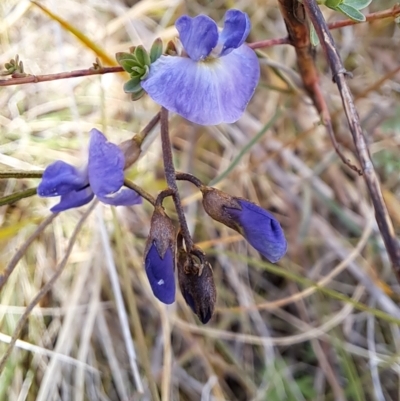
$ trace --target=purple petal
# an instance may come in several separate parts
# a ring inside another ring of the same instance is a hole
[[[243,210],[226,207],[226,210],[241,228],[242,234],[253,247],[272,263],[276,262],[282,258],[286,252],[287,248],[287,243],[282,229],[279,223],[269,212],[254,204],[243,200],[238,200]]]
[[[47,167],[45,170],[37,191],[39,196],[46,197],[65,195],[71,191],[78,190],[86,186],[88,182],[86,171],[82,171],[71,165],[62,161],[56,161]]]
[[[90,202],[94,198],[94,194],[90,188],[91,187],[86,188],[78,191],[72,191],[65,194],[61,196],[61,199],[59,203],[50,209],[53,212],[60,212],[69,209],[82,206]]]
[[[180,39],[185,50],[191,59],[195,61],[202,60],[208,56],[212,50],[217,45],[218,39],[218,28],[215,22],[207,16],[203,15],[199,15],[198,17],[192,18],[188,16],[182,16],[176,21],[175,25],[179,33]]]
[[[219,41],[223,46],[222,50],[220,54],[222,56],[229,54],[232,50],[237,48],[241,46],[244,42],[249,34],[251,27],[250,19],[247,14],[242,12],[238,10],[233,9],[227,11],[225,15],[224,27],[219,37]]]
[[[140,195],[131,189],[125,188],[121,188],[120,190],[114,193],[103,196],[98,196],[99,200],[106,204],[117,206],[130,206],[142,203],[142,199]]]
[[[124,179],[124,170],[125,161],[123,153],[118,146],[107,141],[106,136],[96,129],[92,129],[89,149],[88,173],[90,185],[95,195],[101,199],[106,198],[115,193],[122,187]]]
[[[145,269],[147,276],[155,297],[165,304],[170,304],[174,302],[175,298],[175,289],[174,266],[174,260],[172,252],[169,247],[165,253],[164,258],[161,258],[154,243],[153,242],[145,258]]]
[[[197,63],[190,59],[181,57],[162,56],[151,66],[148,78],[142,82],[142,86],[155,102],[195,123],[205,125],[213,125],[221,123],[233,123],[240,118],[252,96],[258,83],[260,72],[259,63],[255,52],[244,44],[227,55],[209,62],[205,61]]]

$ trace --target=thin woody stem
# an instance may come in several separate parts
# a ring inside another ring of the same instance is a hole
[[[126,187],[131,189],[138,193],[139,195],[148,201],[148,202],[154,206],[156,202],[155,198],[150,194],[139,186],[127,179],[124,179],[124,184]]]
[[[161,109],[161,135],[163,159],[165,175],[168,186],[173,192],[173,199],[178,217],[179,222],[183,237],[184,237],[187,250],[190,251],[193,247],[193,241],[190,234],[182,206],[176,181],[175,170],[169,133],[168,110],[163,107]]]
[[[392,264],[393,269],[397,276],[398,281],[400,282],[400,247],[394,231],[393,225],[384,200],[380,186],[379,180],[374,168],[369,151],[367,142],[365,138],[358,113],[355,106],[352,94],[347,84],[345,77],[347,73],[345,69],[327,25],[321,12],[314,0],[303,0],[303,4],[313,24],[325,53],[333,75],[334,80],[338,87],[349,126],[353,139],[366,183],[374,206],[376,219]]]
[[[63,79],[95,75],[100,75],[110,73],[115,73],[125,71],[119,66],[112,67],[105,67],[84,69],[58,73],[54,74],[36,75],[28,75],[24,77],[19,77],[7,79],[0,79],[0,86],[8,86],[24,84],[33,83],[45,82]]]
[[[195,185],[196,187],[200,188],[204,186],[204,184],[196,177],[191,174],[188,173],[176,172],[176,180],[181,180],[188,181]]]
[[[11,75],[12,78],[6,79],[0,79],[0,86],[7,86],[52,81],[62,79],[104,74],[111,73],[124,72],[123,68],[119,66],[115,66],[113,67],[104,67],[84,69],[58,73],[54,74],[36,75],[29,75],[21,77]],[[366,15],[366,21],[356,21],[349,19],[333,22],[327,25],[329,29],[336,29],[365,22],[369,22],[386,18],[394,18],[400,15],[400,6],[398,4],[389,9],[369,14]],[[292,44],[288,37],[283,37],[248,43],[248,46],[253,49],[266,48],[277,45],[288,44]]]

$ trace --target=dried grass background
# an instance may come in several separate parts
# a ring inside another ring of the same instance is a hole
[[[251,199],[274,213],[283,225],[289,241],[288,254],[276,265],[269,265],[233,231],[211,220],[202,209],[199,194],[188,184],[179,183],[194,240],[206,251],[213,266],[218,292],[216,315],[207,326],[201,325],[178,293],[176,304],[166,307],[154,299],[141,262],[152,210],[149,205],[114,208],[98,205],[81,228],[64,270],[40,304],[34,308],[0,378],[0,401],[157,400],[157,386],[162,400],[400,400],[400,289],[390,267],[363,181],[339,161],[313,107],[301,87],[294,51],[288,46],[277,46],[260,53],[263,74],[255,95],[243,117],[236,124],[207,127],[194,126],[176,115],[171,119],[171,132],[177,169],[194,174],[207,183],[213,180],[226,192]],[[78,166],[86,151],[89,130],[95,126],[118,144],[145,126],[159,108],[148,97],[133,103],[121,88],[125,79],[122,73],[0,88],[0,169],[41,169],[58,158]],[[376,87],[373,83],[400,64],[400,31],[391,18],[333,32],[347,69],[355,75],[351,85],[396,229],[400,229],[400,73]],[[133,45],[144,44],[147,48],[157,36],[166,41],[175,35],[174,21],[179,15],[204,13],[221,22],[226,9],[234,6],[248,13],[253,23],[249,41],[285,36],[286,31],[275,0],[209,1],[159,0],[48,0],[42,3],[104,48],[110,56]],[[44,74],[91,67],[96,55],[27,0],[2,0],[0,4],[0,66],[19,53],[29,74]],[[75,227],[88,207],[62,212],[27,249],[0,295],[0,357],[4,352],[26,306],[49,280],[65,255]],[[0,208],[0,271],[4,270],[18,249],[48,215],[52,200],[33,197]],[[129,172],[129,177],[153,195],[165,187],[158,130],[145,155]],[[321,73],[322,87],[332,113],[337,137],[347,157],[357,162],[338,94],[319,47],[316,55]],[[38,184],[38,180],[0,180],[3,196]],[[394,6],[394,1],[374,1],[367,11],[372,12]],[[259,133],[258,139],[237,162],[238,153]],[[324,8],[328,21],[344,18]]]

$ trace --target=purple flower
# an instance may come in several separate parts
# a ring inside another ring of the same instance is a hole
[[[285,255],[287,248],[287,243],[282,229],[278,221],[267,211],[253,203],[242,199],[236,199],[242,209],[230,207],[223,207],[236,226],[238,230],[254,248],[273,264],[278,261]]]
[[[45,170],[41,181],[38,187],[38,196],[47,197],[61,196],[61,201],[50,210],[54,212],[58,212],[84,205],[91,201],[95,196],[104,203],[116,206],[122,205],[127,206],[138,204],[142,201],[141,197],[134,191],[127,188],[123,188],[125,159],[123,153],[118,146],[107,141],[105,136],[95,128],[90,131],[91,136],[89,145],[88,162],[85,166],[78,168],[62,161],[57,161],[48,166]]]
[[[175,280],[174,276],[175,264],[176,234],[174,225],[172,221],[165,212],[164,208],[160,205],[156,205],[152,216],[149,235],[146,244],[144,255],[145,270],[151,287],[155,297],[165,304],[170,304],[174,302],[175,298]]]
[[[175,262],[173,252],[169,247],[162,258],[160,255],[154,242],[145,256],[145,269],[147,276],[155,297],[165,304],[172,304],[175,299],[175,289],[174,266]]]
[[[250,31],[250,21],[248,15],[238,10],[228,10],[225,15],[224,29],[219,33],[215,22],[207,16],[201,15],[194,18],[183,16],[178,19],[175,25],[179,33],[184,52],[179,56],[161,56],[151,65],[148,77],[142,81],[142,87],[154,101],[171,111],[176,112],[190,121],[204,125],[213,125],[221,123],[233,123],[240,118],[253,94],[258,83],[260,72],[259,63],[255,52],[244,43]]]

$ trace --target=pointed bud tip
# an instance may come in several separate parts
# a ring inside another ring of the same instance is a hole
[[[156,298],[165,304],[170,304],[174,303],[176,290],[175,286],[174,269],[174,261],[173,254],[171,249],[167,249],[167,250],[162,258],[158,252],[155,244],[152,244],[145,258],[145,270],[154,295]]]

